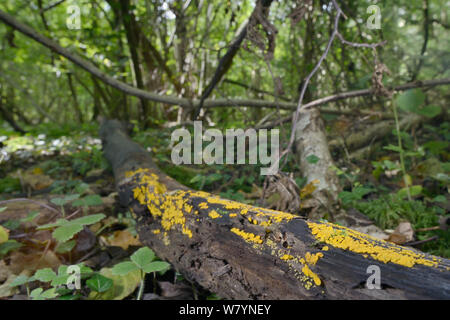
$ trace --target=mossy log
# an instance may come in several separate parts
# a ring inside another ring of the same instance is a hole
[[[142,148],[131,140],[120,123],[114,119],[103,122],[100,132],[105,156],[112,165],[121,203],[130,208],[136,219],[140,240],[154,250],[159,257],[169,262],[188,279],[225,298],[234,299],[450,299],[450,261],[372,238],[367,235],[330,223],[309,221],[287,213],[255,207],[237,202],[222,199],[210,194],[189,189],[162,173],[153,163],[150,155]],[[365,286],[369,277],[368,266],[379,266],[381,289],[370,289]]]

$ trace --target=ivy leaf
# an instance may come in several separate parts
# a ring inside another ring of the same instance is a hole
[[[98,292],[104,292],[108,290],[112,287],[113,284],[113,280],[99,274],[95,274],[93,277],[86,281],[86,285],[92,290]]]
[[[60,242],[65,242],[72,238],[74,235],[83,230],[83,225],[81,224],[69,224],[57,228],[53,231],[52,236],[57,240]]]
[[[30,297],[34,300],[43,300],[56,298],[58,295],[56,292],[56,288],[52,288],[45,291],[44,292],[42,288],[36,288],[30,293]]]
[[[76,207],[81,207],[98,206],[103,204],[102,198],[98,195],[90,195],[73,202],[73,206]]]
[[[155,257],[155,255],[153,251],[147,247],[143,247],[138,250],[130,257],[133,262],[140,268],[142,269],[153,261]]]
[[[147,273],[158,272],[164,271],[170,268],[170,264],[166,262],[162,261],[155,261],[157,262],[153,262],[147,265],[143,268],[143,271]]]
[[[76,245],[76,241],[74,240],[69,240],[71,241],[63,242],[58,244],[55,250],[56,252],[61,254],[70,252],[75,246]]]
[[[30,278],[24,275],[19,275],[8,285],[11,287],[13,287],[20,286],[28,282]]]
[[[72,224],[91,225],[105,218],[105,215],[100,213],[101,214],[98,214],[90,215],[75,219],[70,221],[71,225]]]
[[[62,243],[67,241],[71,239],[74,235],[82,230],[85,225],[93,224],[103,219],[106,216],[103,214],[94,214],[69,221],[65,219],[60,219],[54,223],[41,226],[37,228],[38,230],[45,229],[49,229],[55,227],[57,227],[52,234],[55,239]]]
[[[50,200],[50,202],[58,206],[63,206],[68,203],[79,198],[80,196],[80,194],[73,194],[71,195],[66,195],[65,197],[61,198],[54,198]]]
[[[17,249],[23,246],[23,244],[18,242],[15,240],[9,240],[1,244],[0,245],[0,257],[5,255],[9,252],[13,250]]]
[[[69,222],[65,219],[58,219],[56,222],[42,225],[36,228],[38,230],[49,229],[60,226],[64,225],[67,222]]]
[[[47,282],[51,281],[57,277],[56,273],[51,269],[49,268],[45,268],[43,269],[37,270],[34,276],[35,279],[40,281],[43,282]]]
[[[132,272],[130,272],[125,275],[114,275],[111,268],[104,268],[100,270],[100,274],[108,278],[112,279],[113,283],[112,287],[104,292],[100,293],[94,292],[89,293],[89,299],[102,300],[121,300],[133,293],[136,289],[140,282],[142,278],[141,272],[134,263],[130,262],[136,269]]]
[[[66,285],[68,282],[68,278],[69,280],[70,275],[66,273],[59,273],[53,280],[52,278],[51,285],[55,287],[63,285]]]
[[[139,270],[139,267],[134,263],[130,261],[126,261],[115,265],[112,269],[112,274],[115,275],[123,276],[133,271]]]

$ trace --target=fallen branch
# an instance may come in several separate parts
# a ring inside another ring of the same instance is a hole
[[[395,127],[395,122],[392,120],[386,120],[374,124],[374,125],[366,127],[365,130],[351,134],[347,137],[345,137],[345,145],[348,149],[350,151],[356,150],[365,146],[372,141],[373,142],[377,141],[386,136],[392,133],[392,131]],[[399,124],[400,128],[404,129],[417,126],[423,122],[431,119],[414,114],[409,114],[402,119]],[[341,147],[344,142],[340,137],[329,142],[329,148],[335,151],[341,148]]]
[[[219,198],[207,193],[188,189],[159,171],[146,151],[130,139],[118,121],[104,121],[100,130],[105,156],[112,166],[121,204],[129,207],[136,219],[140,240],[154,250],[159,257],[170,262],[176,270],[192,281],[224,298],[237,299],[450,299],[450,261],[372,238],[368,236],[337,225],[307,221],[291,214],[251,206]],[[381,290],[365,288],[369,266],[379,266]]]

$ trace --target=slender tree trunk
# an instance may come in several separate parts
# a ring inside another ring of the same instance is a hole
[[[340,208],[335,206],[339,203],[338,195],[341,190],[336,172],[332,168],[334,164],[330,153],[326,136],[324,124],[318,109],[311,109],[301,113],[295,130],[296,138],[295,147],[302,174],[307,178],[307,183],[313,183],[317,189],[312,194],[315,203],[312,204],[315,209],[311,212],[309,217],[313,219],[319,219],[325,217],[334,222],[340,212]]]
[[[72,75],[73,74],[69,73],[67,74],[69,87],[72,95],[73,101],[73,106],[78,119],[79,123],[82,123],[83,121],[83,116],[78,99],[77,92],[76,94],[76,89],[73,84]]]
[[[139,89],[143,90],[145,89],[138,51],[139,45],[139,35],[135,25],[136,23],[135,16],[130,10],[130,0],[124,0],[120,2],[120,14],[125,31],[130,52],[132,61],[133,69],[135,77],[136,85]],[[140,98],[141,113],[141,117],[145,126],[147,126],[151,122],[149,108],[149,103],[146,99]]]

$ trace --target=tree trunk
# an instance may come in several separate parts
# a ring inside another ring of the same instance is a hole
[[[307,183],[315,183],[316,188],[312,194],[315,204],[316,209],[311,211],[309,218],[318,219],[325,217],[329,220],[336,222],[339,215],[346,215],[340,208],[334,206],[338,203],[338,195],[341,190],[336,172],[332,168],[334,164],[329,149],[326,137],[324,123],[320,116],[320,111],[316,108],[301,113],[295,129],[296,140],[295,142],[297,157],[298,157],[302,173],[307,179]]]
[[[256,207],[218,198],[208,193],[190,190],[159,171],[148,153],[128,137],[122,124],[114,119],[102,123],[100,133],[103,143],[105,156],[112,165],[121,204],[129,207],[136,219],[140,240],[153,249],[159,257],[169,262],[188,279],[225,298],[234,299],[450,299],[450,261],[421,253],[412,249],[385,242],[337,225],[307,221],[291,214]],[[368,268],[374,265],[379,267],[381,290],[365,288],[369,277]]]

